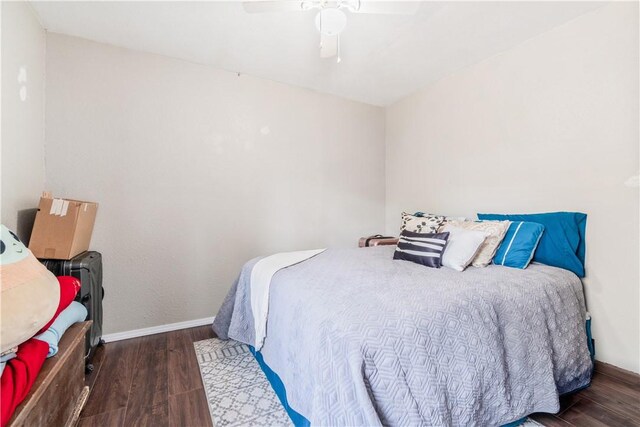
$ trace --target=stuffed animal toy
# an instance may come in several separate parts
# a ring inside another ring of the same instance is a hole
[[[0,224],[0,279],[1,285],[0,308],[0,354],[8,351],[29,339],[51,320],[55,314],[60,300],[60,287],[55,276],[40,263],[14,233],[4,226]]]

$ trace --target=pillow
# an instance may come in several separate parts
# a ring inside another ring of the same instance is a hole
[[[414,215],[403,212],[402,215],[402,219],[401,232],[406,230],[417,233],[437,233],[440,226],[445,220],[445,216],[439,216],[435,215],[418,213]]]
[[[473,259],[471,263],[474,267],[485,267],[490,264],[498,248],[509,228],[510,221],[486,221],[482,222],[466,221],[448,221],[444,224],[470,230],[484,231],[488,236],[480,247],[476,255]]]
[[[445,216],[441,215],[443,218],[444,216],[444,222],[453,221],[474,221],[465,217],[461,217]],[[440,215],[438,215],[430,214],[426,214],[423,212],[416,212],[412,215],[419,217],[426,217],[424,216],[431,217],[435,217]]]
[[[533,261],[566,269],[573,272],[579,277],[584,277],[585,247],[585,233],[587,214],[575,212],[557,212],[554,213],[502,215],[498,214],[478,214],[478,219],[491,220],[506,220],[532,222],[538,223],[544,226],[544,233],[534,254]]]
[[[458,271],[463,271],[471,262],[476,255],[479,249],[489,234],[483,231],[472,230],[456,227],[450,224],[446,224],[443,228],[443,232],[449,232],[449,237],[446,249],[442,257],[442,265]]]
[[[449,233],[417,233],[406,230],[402,230],[393,258],[396,259],[411,261],[429,267],[436,268],[440,268],[442,264],[442,253],[447,244]]]
[[[525,269],[531,261],[545,229],[541,224],[530,222],[515,221],[511,223],[502,243],[498,249],[493,260],[494,264],[521,269]]]

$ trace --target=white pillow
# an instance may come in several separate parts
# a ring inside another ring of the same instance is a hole
[[[445,250],[442,256],[442,265],[462,272],[471,262],[481,246],[489,234],[483,231],[471,230],[460,228],[447,224],[441,228],[441,232],[450,232]]]
[[[489,235],[479,249],[471,264],[475,267],[485,267],[490,264],[497,250],[504,238],[510,225],[510,221],[481,221],[477,222],[473,221],[450,221],[445,224],[469,230],[473,230],[486,232]]]

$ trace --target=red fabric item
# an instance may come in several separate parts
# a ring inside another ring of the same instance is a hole
[[[57,277],[60,288],[60,299],[58,307],[53,317],[36,335],[44,333],[55,320],[61,312],[69,306],[73,302],[81,287],[81,283],[77,278],[69,276],[59,276]]]
[[[22,402],[29,392],[33,385],[37,376],[40,371],[48,353],[49,347],[48,343],[32,338],[19,346],[15,358],[8,361],[0,379],[0,424],[2,427],[6,426],[18,405]]]

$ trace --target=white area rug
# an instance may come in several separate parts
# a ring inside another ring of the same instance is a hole
[[[267,426],[292,426],[291,421],[257,362],[247,346],[232,340],[225,341],[215,338],[194,342],[196,353],[214,427]],[[529,419],[520,426],[525,427],[545,427],[537,422]]]
[[[214,427],[265,426],[293,426],[290,419],[257,362],[247,346],[232,340],[225,341],[214,338],[193,343],[195,349]]]

